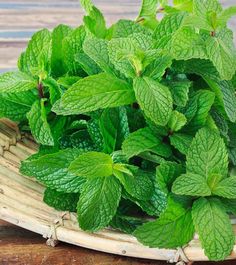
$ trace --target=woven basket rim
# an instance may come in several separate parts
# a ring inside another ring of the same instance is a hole
[[[63,212],[57,211],[43,203],[42,196],[44,190],[43,186],[33,179],[23,176],[19,172],[19,162],[37,151],[37,146],[29,135],[21,135],[16,124],[6,119],[0,119],[0,219],[1,219],[36,233],[40,234],[45,238],[48,245],[54,246],[60,241],[87,248],[103,252],[138,258],[158,260],[165,260],[174,263],[180,261],[186,262],[191,261],[208,261],[201,246],[197,236],[184,248],[172,249],[163,249],[151,248],[144,246],[134,237],[109,228],[96,233],[88,233],[81,230],[78,225],[76,214],[67,212]],[[236,244],[231,255],[226,259],[236,259]],[[232,219],[233,228],[236,234],[236,220]]]

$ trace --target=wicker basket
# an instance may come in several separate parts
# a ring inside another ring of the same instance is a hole
[[[110,229],[106,229],[100,232],[91,234],[82,231],[79,227],[77,222],[76,215],[68,212],[59,212],[49,207],[43,203],[42,198],[44,187],[38,183],[33,179],[25,177],[19,174],[19,162],[37,151],[37,146],[29,135],[21,135],[16,125],[8,120],[2,119],[0,121],[0,218],[11,223],[42,235],[47,239],[47,244],[54,247],[58,241],[61,241],[91,249],[126,256],[158,260],[166,260],[173,263],[177,262],[200,261],[208,260],[201,247],[197,236],[184,249],[180,248],[176,250],[148,248],[140,244],[133,236],[124,234]],[[228,259],[236,259],[236,245],[231,255]],[[233,229],[236,231],[236,224]]]

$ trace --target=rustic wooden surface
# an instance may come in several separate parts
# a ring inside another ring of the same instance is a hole
[[[44,239],[38,235],[2,221],[0,221],[0,265],[167,265],[167,262],[143,260],[131,258],[127,258],[98,252],[72,246],[61,242],[57,247],[53,248],[46,246]],[[210,262],[197,262],[193,265],[213,265],[216,263]],[[236,265],[236,261],[228,261],[226,262],[216,264],[232,265]]]
[[[73,26],[75,26],[81,23],[83,13],[77,0],[42,0],[38,1],[34,0],[0,0],[0,72],[4,72],[11,69],[15,69],[18,56],[24,49],[30,36],[36,31],[41,28],[47,28],[51,29],[58,24],[63,23]],[[45,245],[45,239],[38,235],[4,222],[0,220],[0,265],[40,265],[38,264],[47,265],[69,265],[71,264],[84,265],[162,265],[167,264],[164,262],[139,260],[101,253],[61,243],[55,248],[51,248]],[[132,19],[136,17],[141,0],[94,0],[95,4],[104,12],[109,26],[119,18],[128,18]],[[236,4],[236,0],[222,0],[221,2],[226,6]],[[236,32],[236,20],[232,20],[230,23],[231,28]],[[236,265],[236,261],[228,261],[221,264],[230,265]],[[205,263],[195,263],[193,264],[200,265]],[[209,265],[215,264],[213,263],[206,263]]]

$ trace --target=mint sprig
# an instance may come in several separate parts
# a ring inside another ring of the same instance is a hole
[[[39,146],[39,152],[21,163],[21,173],[35,178],[46,187],[44,201],[49,205],[60,210],[77,211],[80,228],[93,232],[110,226],[135,235],[139,241],[150,247],[173,248],[185,246],[193,237],[194,232],[198,233],[206,255],[212,260],[223,260],[231,253],[234,243],[234,235],[228,214],[236,214],[236,180],[235,176],[236,156],[236,56],[232,32],[227,27],[228,20],[236,14],[236,7],[223,9],[218,0],[174,0],[171,6],[168,1],[143,0],[136,21],[121,19],[109,28],[102,13],[90,0],[81,0],[81,4],[86,13],[81,26],[73,28],[61,24],[51,31],[44,29],[35,33],[18,61],[18,71],[0,74],[0,117],[5,117],[17,122],[22,132],[30,132]],[[156,13],[163,13],[163,19],[157,20]],[[150,223],[149,217],[158,218]]]

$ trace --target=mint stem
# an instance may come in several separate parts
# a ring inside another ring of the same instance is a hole
[[[40,98],[44,98],[43,85],[40,81],[38,84],[38,93]]]

